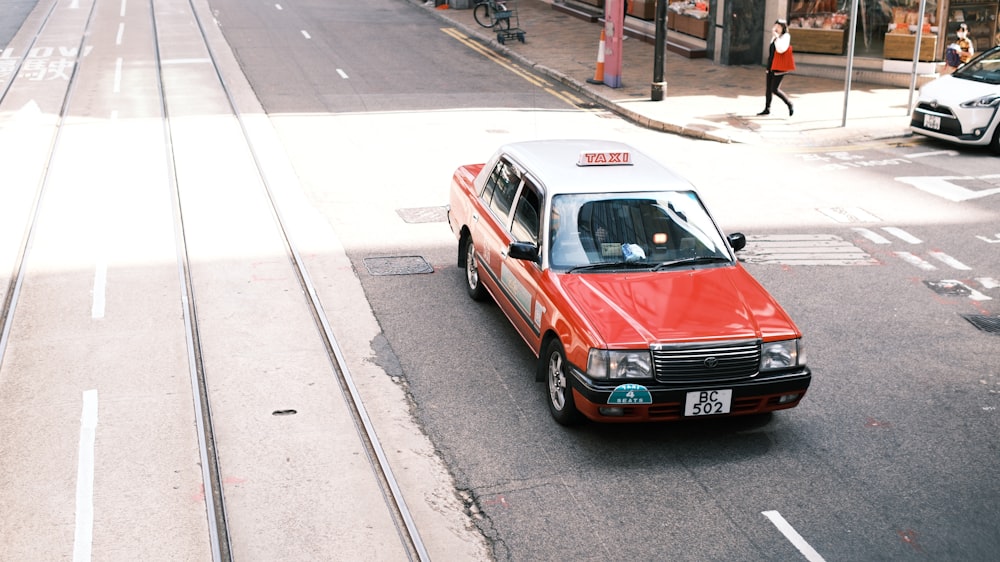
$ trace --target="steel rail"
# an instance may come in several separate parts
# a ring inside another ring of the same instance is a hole
[[[396,525],[397,532],[410,560],[428,561],[429,557],[416,526],[360,394],[316,290],[295,243],[290,235],[258,152],[253,142],[244,117],[222,72],[218,60],[193,0],[188,1],[220,85],[225,93],[231,109],[238,122],[268,199],[271,212],[302,289],[308,298],[308,303],[318,327],[346,402],[351,411],[358,435],[364,445],[370,466],[379,480],[383,497]]]

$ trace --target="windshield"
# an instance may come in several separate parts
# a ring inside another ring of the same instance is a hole
[[[994,49],[984,53],[978,58],[972,60],[955,71],[952,75],[956,77],[973,80],[995,85],[1000,85],[1000,49]]]
[[[650,268],[666,265],[731,261],[724,239],[693,191],[668,191],[603,194],[581,194],[553,196],[549,226],[548,255],[550,268],[570,270],[576,268],[599,269],[611,266]]]

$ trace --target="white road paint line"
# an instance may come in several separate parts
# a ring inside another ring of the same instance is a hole
[[[336,71],[341,77],[341,78],[346,79],[348,78],[348,75],[343,70],[338,68]]]
[[[126,14],[127,0],[122,0],[120,4],[120,17],[124,17]]]
[[[775,526],[803,555],[809,562],[824,562],[824,558],[809,545],[803,538],[781,515],[778,511],[763,511],[762,514],[770,520]]]
[[[116,45],[121,45],[124,31],[124,24],[122,21],[120,24],[119,22],[118,30],[116,36]]]
[[[991,289],[1000,288],[1000,281],[994,278],[986,277],[974,278],[979,283],[986,289]]]
[[[933,271],[937,269],[935,266],[916,256],[908,252],[898,251],[894,253],[896,256],[910,264],[915,266],[924,271]]]
[[[115,64],[115,69],[113,87],[113,93],[120,93],[121,82],[122,66],[123,60],[121,57],[117,57]]]
[[[105,314],[106,291],[107,265],[104,261],[98,263],[95,272],[92,302],[92,319],[103,319]]]
[[[882,227],[882,230],[902,240],[911,244],[919,244],[923,241],[910,234],[904,230],[896,227]]]
[[[94,453],[98,412],[98,393],[96,389],[83,391],[83,405],[80,430],[76,495],[76,508],[73,562],[87,562],[91,561],[94,516],[93,501],[94,461]]]
[[[989,238],[980,235],[976,235],[976,239],[977,238],[987,243],[991,244],[996,243],[1000,243],[1000,233],[996,233],[994,238]]]
[[[280,11],[284,9],[283,8],[280,4],[275,4],[275,8]]]
[[[969,189],[953,182],[958,181],[966,182],[978,180],[988,181],[997,175],[987,175],[978,177],[964,176],[953,176],[899,177],[893,179],[910,185],[925,192],[956,202],[986,197],[991,195],[1000,194],[1000,188],[979,190]]]
[[[859,227],[852,229],[857,232],[867,239],[876,244],[891,244],[890,240],[868,229]]]
[[[830,208],[821,208],[817,210],[837,222],[841,223],[862,222],[881,222],[880,218],[858,207],[832,207]]]
[[[966,265],[954,258],[940,251],[928,251],[929,255],[955,269],[968,271],[972,268]]]
[[[202,63],[211,63],[211,58],[183,58],[181,59],[166,59],[161,61],[161,65],[187,64]]]
[[[929,152],[908,154],[906,157],[909,158],[920,158],[924,157],[944,155],[945,156],[957,156],[959,152],[951,150],[943,150],[941,151],[933,151]]]
[[[992,298],[974,289],[961,281],[952,279],[941,280],[940,283],[947,285],[949,284],[954,286],[963,288],[968,291],[968,298],[975,301],[985,301],[992,300]]]
[[[301,34],[307,39],[311,39],[311,38],[310,34],[306,31],[305,30],[301,30]]]

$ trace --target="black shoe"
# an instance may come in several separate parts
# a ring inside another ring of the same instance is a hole
[[[794,115],[794,107],[791,105],[789,105],[789,115],[790,117]]]
[[[758,113],[757,115],[760,116],[769,115],[770,113],[769,109],[764,109],[764,110]]]

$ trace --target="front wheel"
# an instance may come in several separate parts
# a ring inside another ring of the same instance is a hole
[[[481,301],[485,299],[487,295],[485,288],[482,285],[479,275],[479,268],[477,259],[475,253],[475,248],[471,236],[465,237],[465,266],[467,286],[467,291],[470,297],[476,301]]]
[[[990,148],[994,154],[1000,156],[1000,123],[998,123],[992,140],[990,144]]]
[[[475,21],[482,27],[491,28],[493,25],[492,16],[489,3],[487,2],[479,2],[474,8],[473,13]]]
[[[576,425],[583,418],[575,406],[572,389],[567,371],[568,367],[563,347],[558,339],[553,339],[549,344],[543,359],[546,363],[546,381],[549,399],[548,401],[550,413],[557,423],[566,426]]]

